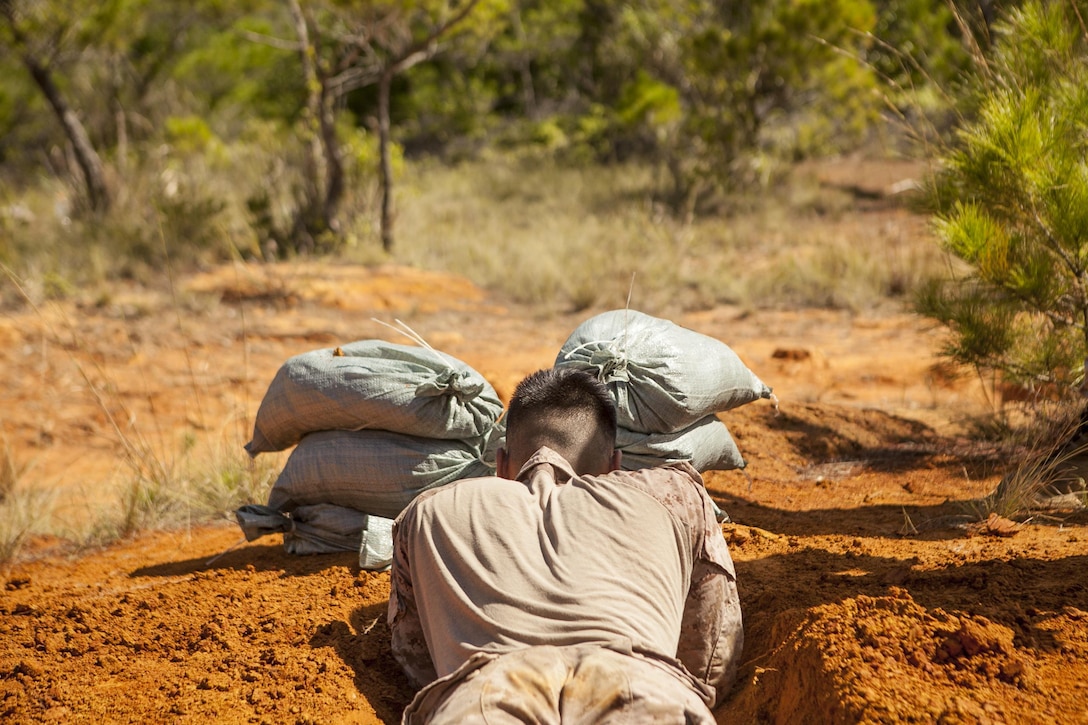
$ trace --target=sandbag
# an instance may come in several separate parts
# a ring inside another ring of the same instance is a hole
[[[307,506],[300,506],[291,512],[292,527],[284,533],[283,545],[288,554],[303,555],[344,551],[358,551],[362,535],[370,519],[369,515],[354,509],[328,504],[318,504]]]
[[[425,438],[380,430],[325,431],[306,434],[291,453],[269,494],[268,506],[289,513],[301,505],[332,504],[392,519],[420,492],[461,478],[491,475],[492,471],[479,458],[484,438],[476,444],[466,441]]]
[[[616,448],[622,452],[621,467],[628,470],[655,467],[669,462],[689,461],[700,473],[711,470],[727,470],[742,469],[747,465],[726,425],[715,416],[711,415],[678,432],[663,434],[647,434],[620,428],[617,432]]]
[[[590,372],[609,387],[616,401],[619,425],[631,431],[660,434],[677,432],[714,413],[723,412],[771,395],[771,389],[752,372],[727,345],[713,338],[634,310],[616,310],[597,315],[579,325],[563,345],[555,360],[555,367],[570,366]]]
[[[429,438],[470,439],[485,435],[504,408],[493,387],[474,369],[453,357],[430,348],[401,345],[380,340],[363,340],[338,347],[316,350],[292,357],[281,366],[258,408],[252,439],[245,447],[250,455],[288,449],[308,433],[331,430],[382,430]]]
[[[348,508],[327,504],[300,506],[288,515],[270,507],[250,504],[235,510],[235,517],[247,540],[252,541],[270,534],[282,533],[284,550],[289,554],[304,555],[359,551],[360,568],[370,570],[383,570],[389,567],[392,556],[392,519],[370,515]]]

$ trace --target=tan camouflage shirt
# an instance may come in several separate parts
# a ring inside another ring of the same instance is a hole
[[[389,611],[393,653],[415,686],[421,687],[456,671],[477,653],[498,654],[537,645],[564,646],[595,643],[672,662],[688,671],[701,685],[709,705],[732,684],[743,638],[733,563],[699,474],[687,463],[580,478],[556,452],[543,447],[524,465],[516,482],[496,477],[467,479],[421,494],[398,518],[395,528]]]

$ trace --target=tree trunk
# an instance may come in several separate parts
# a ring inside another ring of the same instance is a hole
[[[1082,380],[1079,390],[1083,397],[1088,398],[1088,355],[1083,359]],[[1083,317],[1084,327],[1082,334],[1086,349],[1088,349],[1088,309],[1083,309],[1081,313]],[[1088,407],[1085,411],[1088,412]]]
[[[319,129],[325,165],[325,174],[324,195],[322,212],[325,225],[330,231],[340,235],[339,207],[344,191],[344,174],[336,128],[333,100],[327,88],[327,84],[322,80],[321,84]]]
[[[129,149],[127,125],[127,120],[125,112],[119,100],[115,96],[114,103],[114,115],[116,127],[117,139],[117,165],[123,179],[128,172],[128,155]]]
[[[91,209],[97,212],[106,212],[112,200],[105,179],[104,167],[79,118],[66,102],[56,86],[49,71],[34,58],[25,52],[22,59],[34,81],[45,96],[61,124],[68,139],[72,145],[77,162],[82,172]]]
[[[392,189],[392,170],[390,142],[390,115],[389,110],[392,72],[388,71],[382,74],[379,84],[378,115],[380,154],[380,179],[382,192],[381,211],[381,236],[383,249],[388,253],[392,251],[394,240],[393,230]]]
[[[310,220],[306,226],[311,226],[318,214],[324,228],[338,234],[340,230],[338,215],[339,207],[344,191],[344,175],[335,125],[334,99],[329,89],[326,75],[319,68],[316,56],[316,48],[310,37],[309,27],[298,0],[290,0],[289,5],[299,43],[299,48],[307,93],[307,120],[309,127],[314,209],[299,211]],[[324,231],[309,229],[309,232]]]
[[[319,126],[322,113],[322,102],[321,83],[317,73],[315,57],[316,53],[310,39],[307,21],[297,0],[289,0],[288,5],[294,22],[303,73],[304,86],[306,90],[306,113],[305,117],[306,141],[309,152],[309,182],[312,194],[307,194],[311,200],[307,205],[316,204],[318,199],[323,199],[325,195],[324,183],[326,175],[322,142]],[[309,215],[307,210],[301,209],[297,212],[305,217]]]
[[[16,20],[15,11],[11,0],[1,0],[0,11],[8,23],[15,44],[28,71],[54,111],[72,147],[83,175],[91,210],[102,212],[108,210],[111,200],[102,163],[80,119],[68,105],[54,82],[49,70],[38,61],[27,48],[26,39]]]
[[[511,25],[517,44],[517,50],[514,60],[516,70],[520,76],[522,102],[526,115],[533,120],[538,120],[538,116],[534,84],[531,67],[531,54],[527,49],[528,42],[521,17],[521,12],[518,1],[511,4]]]

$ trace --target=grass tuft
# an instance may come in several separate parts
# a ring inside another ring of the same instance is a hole
[[[130,476],[121,491],[120,506],[113,511],[99,514],[83,538],[86,544],[103,544],[144,530],[159,529],[177,529],[219,520],[228,520],[234,510],[245,504],[266,501],[282,463],[277,456],[264,455],[255,460],[249,458],[240,443],[224,444],[208,448],[201,457],[190,456],[187,445],[181,456],[165,461],[156,459],[154,469],[137,461],[130,464]],[[147,476],[149,470],[158,471],[159,475]]]
[[[226,420],[217,445],[214,432],[200,439],[194,431],[186,432],[176,450],[167,441],[168,430],[155,412],[153,390],[145,391],[149,416],[140,417],[119,392],[120,388],[98,354],[81,354],[98,349],[86,339],[78,325],[59,306],[49,305],[57,315],[50,315],[36,303],[23,281],[3,267],[24,303],[32,307],[45,323],[50,338],[63,339],[72,352],[68,360],[96,407],[99,419],[105,422],[106,437],[117,445],[124,476],[122,483],[112,486],[118,497],[96,510],[88,508],[78,523],[55,516],[48,495],[27,490],[21,483],[26,466],[18,466],[6,442],[0,451],[0,553],[5,561],[15,558],[31,532],[54,535],[85,546],[105,544],[143,530],[186,527],[226,517],[240,505],[265,501],[276,476],[279,456],[264,456],[253,462],[244,451],[237,419]],[[186,340],[183,303],[175,294],[173,303],[177,320],[178,339]],[[200,409],[201,387],[189,360],[190,388],[196,407]]]
[[[1039,416],[1047,422],[1036,424],[1020,434],[1023,443],[1010,443],[1010,458],[1019,461],[988,496],[970,503],[968,507],[972,516],[979,521],[987,520],[992,514],[1008,519],[1023,519],[1044,508],[1051,508],[1056,504],[1081,508],[1088,504],[1085,477],[1088,473],[1088,410],[1066,404],[1048,416]]]
[[[0,564],[5,564],[16,558],[33,532],[52,512],[53,496],[51,492],[32,488],[24,485],[23,478],[27,466],[16,461],[9,443],[5,438],[0,445]]]

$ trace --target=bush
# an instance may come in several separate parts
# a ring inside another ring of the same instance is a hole
[[[943,353],[954,360],[1001,376],[1005,381],[1031,388],[1070,393],[1084,385],[1088,337],[1088,69],[1085,38],[1078,17],[1086,15],[1084,4],[1029,2],[996,25],[993,57],[976,57],[977,115],[964,125],[940,156],[940,169],[930,180],[927,201],[936,218],[938,235],[946,251],[966,264],[966,271],[927,286],[918,297],[918,310],[950,327],[952,334]]]

